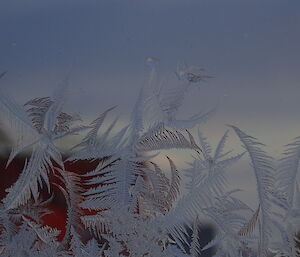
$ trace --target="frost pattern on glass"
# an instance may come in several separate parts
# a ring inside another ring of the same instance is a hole
[[[0,256],[75,256],[82,257],[95,256],[170,257],[197,256],[214,247],[214,256],[226,257],[275,256],[298,256],[300,249],[300,239],[297,235],[300,217],[300,192],[297,178],[300,154],[300,141],[298,137],[288,146],[277,168],[272,158],[263,150],[264,145],[235,126],[228,126],[234,131],[246,151],[234,154],[226,149],[228,130],[214,148],[199,127],[197,138],[189,130],[206,121],[215,110],[198,113],[187,119],[178,119],[178,113],[186,93],[211,76],[202,74],[203,69],[196,67],[178,67],[176,74],[179,83],[171,90],[163,91],[158,86],[155,65],[149,65],[151,69],[149,83],[140,90],[128,124],[120,129],[117,118],[110,122],[105,121],[117,107],[107,109],[88,125],[84,125],[79,115],[63,112],[67,92],[68,80],[63,81],[51,97],[43,97],[32,99],[20,106],[2,90],[0,94],[1,114],[15,134],[16,142],[7,161],[8,167],[18,154],[28,149],[32,151],[17,181],[8,188],[0,206]],[[227,189],[230,179],[228,169],[242,158],[248,156],[256,179],[258,206],[253,210],[237,196],[243,188]],[[50,214],[49,205],[58,191],[65,197],[66,220],[64,232],[46,224],[43,217]],[[185,149],[194,157],[186,170],[179,170],[176,164],[177,160],[165,155],[170,172],[166,172],[155,161],[155,157],[162,157],[160,151],[168,151],[174,149]],[[66,159],[56,143],[64,137],[83,134],[83,139],[71,149],[73,154]],[[204,246],[200,244],[201,224],[208,221],[215,226],[216,236]],[[83,170],[80,174],[66,169],[66,163],[85,161],[96,163],[94,170]],[[41,193],[46,189],[50,198],[45,200]],[[189,237],[188,228],[193,232]],[[0,78],[6,74],[1,72]]]

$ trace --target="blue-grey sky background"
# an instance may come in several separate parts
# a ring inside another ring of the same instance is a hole
[[[144,60],[150,56],[159,58],[159,76],[166,84],[171,80],[178,63],[184,62],[190,65],[197,65],[205,68],[208,74],[215,77],[189,93],[182,113],[192,114],[219,104],[219,111],[202,129],[214,144],[226,129],[226,124],[233,124],[267,144],[269,152],[276,157],[282,152],[282,145],[300,134],[299,96],[300,92],[300,0],[118,0],[0,0],[0,71],[9,71],[1,81],[1,87],[6,87],[21,104],[30,98],[49,95],[71,68],[69,108],[85,117],[95,117],[108,107],[118,104],[119,113],[123,113],[126,120],[140,89],[147,82],[149,70]],[[229,147],[234,148],[238,143],[231,132]],[[236,178],[242,181],[247,176],[235,174]]]

